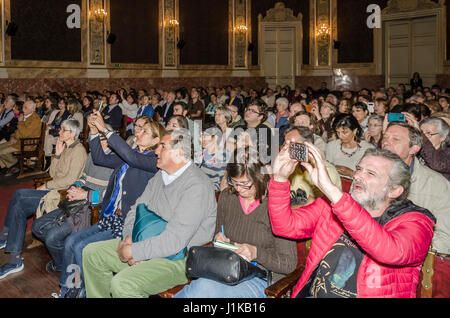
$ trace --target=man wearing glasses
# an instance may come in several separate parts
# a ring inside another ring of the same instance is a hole
[[[410,167],[411,175],[411,185],[408,198],[415,204],[425,208],[435,215],[437,221],[432,242],[432,249],[442,254],[450,254],[450,199],[448,194],[450,191],[450,182],[440,174],[421,164],[416,157],[423,145],[422,134],[418,129],[403,122],[391,122],[383,134],[382,145],[382,149],[391,151],[396,154]]]
[[[245,110],[244,117],[245,124],[244,129],[247,130],[251,128],[256,130],[256,135],[257,139],[255,144],[257,144],[260,157],[264,164],[268,164],[267,160],[263,160],[268,156],[271,157],[271,146],[272,132],[270,127],[265,124],[268,116],[267,113],[267,107],[266,103],[262,99],[258,99],[249,104]]]

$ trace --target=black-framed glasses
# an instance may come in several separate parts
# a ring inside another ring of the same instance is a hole
[[[240,183],[238,183],[232,180],[231,179],[228,175],[227,177],[227,182],[230,186],[237,187],[239,186],[240,187],[243,189],[248,190],[252,188],[253,184],[251,181],[246,182],[246,184]],[[249,183],[251,184],[248,184]]]
[[[256,114],[260,115],[261,114],[253,109],[247,108],[246,109],[245,111],[248,112],[249,111]]]

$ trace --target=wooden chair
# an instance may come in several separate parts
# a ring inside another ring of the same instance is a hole
[[[87,121],[87,117],[84,117],[83,122],[83,130],[80,134],[79,138],[81,142],[85,148],[88,153],[89,151],[89,146],[88,142],[89,134],[89,127]]]
[[[127,115],[123,115],[122,117],[122,121],[121,128],[116,130],[116,131],[125,141],[126,137],[126,132],[128,124],[128,117]]]
[[[42,168],[43,152],[46,128],[46,124],[42,122],[40,136],[36,138],[24,138],[20,139],[20,151],[14,152],[13,155],[16,156],[19,162],[19,166],[20,172],[17,178],[18,179],[42,173]],[[24,167],[31,169],[32,171],[28,173],[24,173]],[[33,163],[32,158],[38,158],[34,163],[34,167],[32,164]]]
[[[430,250],[428,253],[423,265],[421,272],[420,281],[417,291],[417,298],[450,298],[450,255],[437,253]]]

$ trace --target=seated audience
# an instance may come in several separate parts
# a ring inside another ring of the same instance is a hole
[[[420,129],[423,135],[423,144],[418,156],[429,168],[442,174],[446,179],[450,181],[450,127],[442,118],[429,118],[420,122]]]
[[[156,152],[160,170],[148,183],[144,191],[130,210],[126,217],[122,237],[90,244],[83,250],[83,265],[87,298],[129,297],[140,298],[159,293],[188,281],[185,271],[186,258],[174,261],[167,258],[185,249],[207,243],[213,238],[217,206],[213,187],[207,176],[191,161],[191,141],[189,136],[178,131],[166,131]],[[168,222],[162,234],[137,242],[131,241],[134,228],[137,208],[143,206]]]
[[[323,193],[312,182],[308,172],[303,166],[297,164],[297,167],[289,178],[291,186],[291,207],[297,207],[306,204],[312,203],[315,199],[323,196]],[[314,135],[309,128],[302,126],[292,126],[286,130],[284,140],[291,142],[304,144],[305,142],[314,143]],[[327,161],[325,161],[325,165],[331,180],[339,189],[342,189],[341,179],[338,172],[334,166]],[[319,147],[317,148],[321,151]]]
[[[397,156],[388,151],[377,149],[369,149],[358,163],[351,194],[344,193],[330,181],[323,159],[317,148],[307,142],[311,163],[301,163],[309,172],[314,183],[325,195],[329,201],[319,199],[307,206],[294,209],[290,208],[290,186],[288,180],[298,162],[289,158],[288,145],[285,146],[276,159],[273,168],[274,176],[270,182],[268,208],[273,231],[275,235],[296,239],[313,238],[305,268],[292,294],[293,298],[311,297],[315,298],[396,297],[415,297],[422,265],[428,251],[433,234],[433,229],[436,219],[429,211],[407,200],[410,181],[409,167]],[[409,278],[403,279],[406,274]]]
[[[166,97],[161,100],[160,105],[155,109],[158,113],[159,115],[160,121],[164,126],[173,115],[175,102],[175,93],[172,91],[168,92],[166,92]]]
[[[327,143],[323,139],[323,138],[318,135],[314,133],[317,129],[316,123],[313,114],[302,111],[304,112],[299,112],[290,118],[289,124],[291,125],[287,127],[295,126],[296,127],[305,127],[309,129],[313,132],[313,136],[314,140],[313,142],[316,147],[318,147],[322,154],[325,155],[326,153],[326,147]],[[280,146],[285,143],[284,135],[286,134],[286,129],[280,129]],[[281,137],[282,132],[283,133],[283,137]]]
[[[244,120],[239,113],[240,112],[240,108],[238,106],[232,105],[225,105],[225,107],[229,109],[231,111],[232,117],[232,121],[230,125],[229,124],[229,128],[236,128],[240,126],[244,126],[245,125],[245,121]]]
[[[332,104],[328,102],[321,102],[320,104],[316,101],[312,101],[311,104],[315,106],[312,109],[312,113],[316,116],[316,120],[319,131],[319,135],[327,142],[332,140],[335,138],[333,128],[333,123],[336,111],[336,107]]]
[[[333,164],[336,168],[341,176],[349,178],[352,178],[355,172],[357,164],[364,154],[367,149],[375,147],[374,146],[363,140],[363,131],[355,117],[350,114],[340,114],[334,119],[333,128],[337,135],[338,139],[328,142],[326,149],[326,160]]]
[[[226,100],[224,105],[226,106],[233,105],[239,107],[237,108],[241,108],[242,104],[242,101],[237,94],[237,91],[234,89],[233,88],[230,92],[230,97]]]
[[[58,102],[58,112],[55,113],[53,119],[50,118],[49,122],[47,124],[47,128],[45,136],[44,144],[44,148],[45,160],[44,170],[47,170],[51,162],[51,158],[53,154],[53,148],[56,144],[59,137],[59,131],[61,127],[62,122],[69,118],[70,114],[67,108],[67,104],[64,99],[60,98]]]
[[[136,118],[138,118],[142,116],[146,116],[150,118],[153,118],[154,114],[154,110],[155,111],[153,107],[150,103],[150,97],[146,95],[142,96],[141,95],[139,102],[140,105],[137,111]]]
[[[47,249],[53,259],[46,265],[47,272],[52,273],[61,272],[64,252],[64,242],[67,236],[74,232],[71,225],[67,220],[63,221],[58,221],[62,211],[59,208],[42,216],[34,221],[32,225],[32,232],[36,237],[45,243]],[[94,164],[90,153],[87,158],[83,172],[80,178],[71,185],[67,192],[67,197],[69,201],[83,200],[87,200],[91,206],[96,206],[102,202],[113,169]],[[102,148],[105,153],[110,153],[111,151],[108,147],[107,141],[105,137],[101,137],[101,144]]]
[[[289,109],[288,111],[289,106],[289,102],[287,98],[283,97],[282,98],[278,98],[276,101],[276,109],[277,107],[275,126],[272,127],[276,128],[280,128],[280,127],[288,124],[288,120],[290,115]]]
[[[27,218],[36,213],[36,211],[41,199],[51,190],[57,190],[66,189],[79,178],[83,170],[87,155],[84,147],[78,142],[78,136],[80,132],[78,120],[67,120],[62,123],[59,137],[56,146],[56,153],[49,170],[49,174],[52,179],[36,189],[23,189],[15,191],[10,201],[6,218],[0,236],[0,248],[5,248],[5,252],[10,254],[9,260],[0,269],[0,279],[16,272],[22,271],[24,267],[23,260],[21,254],[27,223]],[[40,125],[40,120],[36,113],[37,119]],[[25,103],[34,103],[30,101]]]
[[[217,208],[217,216],[214,239],[233,244],[240,248],[234,251],[246,260],[256,262],[258,266],[273,273],[273,281],[275,282],[295,269],[297,264],[296,242],[275,236],[272,232],[267,210],[267,186],[270,175],[262,173],[263,165],[258,161],[252,160],[248,151],[240,156],[238,150],[234,160],[227,165],[227,179],[230,187],[224,190],[220,195]],[[234,286],[231,286],[205,278],[195,279],[174,297],[178,298],[266,298],[265,291],[269,283],[262,278],[256,277],[242,282]]]
[[[14,112],[13,110],[16,103],[16,99],[13,95],[9,95],[6,99],[4,103],[0,107],[0,130],[2,130],[14,117]]]
[[[84,247],[90,243],[121,237],[124,221],[132,206],[144,190],[148,182],[157,172],[156,161],[156,156],[153,150],[158,146],[163,129],[158,123],[147,117],[140,117],[146,121],[142,130],[136,133],[136,150],[131,149],[121,137],[112,131],[108,130],[99,112],[95,112],[89,117],[90,137],[89,144],[94,165],[100,165],[114,169],[109,181],[107,189],[102,201],[102,212],[99,222],[84,230],[69,235],[65,241],[62,270],[59,282],[61,287],[60,297],[64,298],[66,293],[80,297],[84,295],[83,281],[75,285],[71,279],[73,278],[68,271],[70,265],[74,264],[78,266],[80,278],[83,279],[82,264],[82,252]],[[100,142],[100,132],[107,138],[109,147],[113,150],[112,154],[105,155]]]
[[[201,142],[202,150],[200,154],[196,156],[194,161],[197,165],[209,178],[216,192],[220,192],[220,184],[227,165],[227,157],[223,147],[221,147],[222,132],[221,132],[220,128],[213,126],[203,131],[201,137]]]
[[[0,169],[2,169],[2,173],[6,173],[10,175],[17,173],[19,170],[16,166],[18,159],[13,154],[21,149],[21,139],[30,138],[36,138],[40,137],[41,131],[41,121],[35,110],[36,104],[30,100],[24,103],[22,108],[23,112],[19,115],[18,119],[17,128],[14,133],[10,136],[10,140],[0,145]]]
[[[369,143],[378,148],[381,148],[383,126],[384,116],[383,117],[379,115],[370,115],[368,119],[368,128],[364,136],[365,141]]]
[[[195,121],[196,120],[202,120],[203,113],[205,108],[198,91],[196,88],[192,88],[191,91],[191,97],[188,103],[188,114],[191,119]]]
[[[82,111],[82,105],[75,99],[69,99],[67,103],[67,110],[69,113],[69,115],[67,119],[74,119],[78,121],[80,125],[80,130],[82,133],[83,129],[84,121],[84,117]]]
[[[379,98],[375,100],[374,105],[374,114],[384,117],[388,112],[389,114],[389,109],[388,100],[381,98]]]
[[[109,105],[108,105],[101,110],[101,116],[102,116],[105,123],[106,124],[110,125],[114,130],[119,130],[122,126],[122,117],[123,115],[121,107],[120,108],[119,103],[121,103],[121,99],[119,95],[116,93],[112,93],[109,98]]]
[[[440,253],[450,254],[450,198],[447,193],[450,193],[450,182],[440,174],[421,164],[416,155],[420,150],[422,146],[422,134],[418,129],[411,126],[406,123],[396,122],[391,122],[383,134],[382,149],[388,150],[398,155],[407,165],[411,171],[411,186],[409,191],[408,198],[412,202],[429,210],[437,218],[432,244],[432,248]]]
[[[352,105],[352,115],[356,118],[364,133],[367,131],[368,127],[368,118],[370,114],[366,103],[362,102],[358,102]]]

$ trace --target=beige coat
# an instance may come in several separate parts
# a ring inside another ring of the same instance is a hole
[[[60,156],[53,156],[51,163],[49,173],[53,180],[47,182],[47,188],[57,190],[66,189],[70,187],[82,174],[87,156],[84,146],[77,140],[72,145],[65,149],[63,151]]]
[[[427,209],[436,217],[437,221],[432,242],[432,246],[438,253],[450,254],[450,182],[440,174],[421,164],[416,157],[414,160],[414,167],[411,179],[411,185],[408,197],[414,204]]]
[[[11,135],[18,141],[11,146],[17,149],[20,150],[20,139],[27,138],[39,138],[41,133],[41,120],[37,113],[33,112],[27,119],[23,121],[19,121],[16,131]]]

